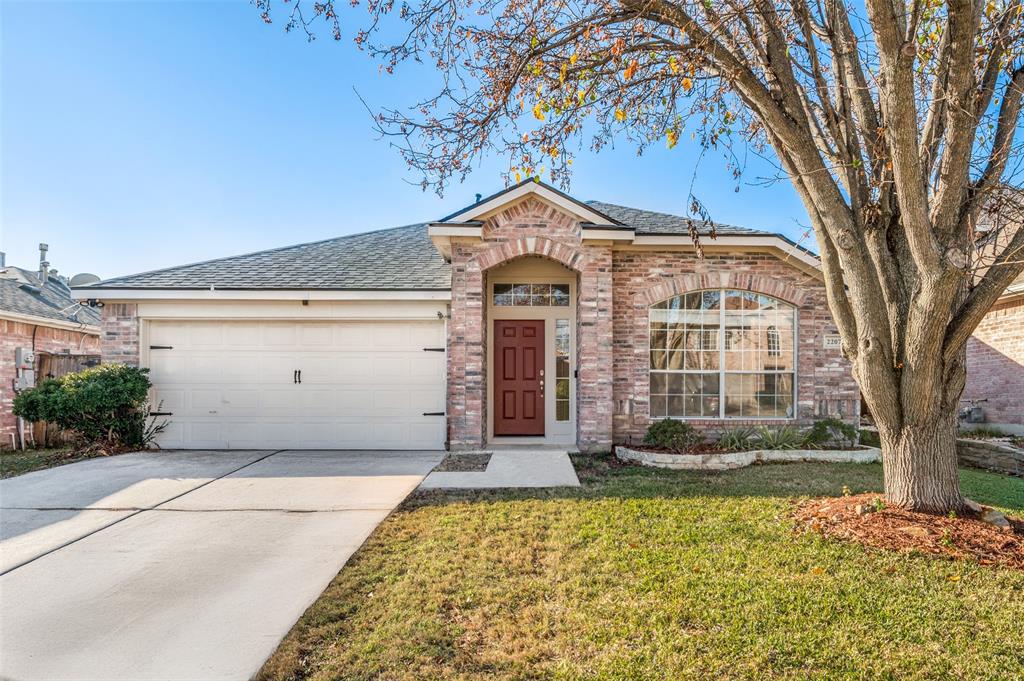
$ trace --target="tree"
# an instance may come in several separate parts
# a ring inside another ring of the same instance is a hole
[[[393,137],[408,162],[438,192],[452,179],[462,179],[484,153],[507,155],[509,176],[535,176],[545,164],[556,183],[568,180],[574,150],[586,144],[597,151],[617,135],[643,147],[662,140],[674,147],[687,127],[702,146],[722,150],[737,175],[736,145],[771,153],[804,202],[818,243],[829,304],[856,379],[880,431],[888,503],[916,510],[943,513],[962,509],[954,450],[958,402],[965,382],[966,340],[1000,294],[1024,270],[1023,200],[1015,184],[1022,158],[1018,137],[1024,81],[1021,0],[863,0],[417,0],[368,0],[369,20],[354,39],[389,72],[409,60],[435,65],[444,78],[438,93],[406,110],[385,110],[375,117],[380,130]],[[304,16],[301,1],[292,3],[286,28],[306,31],[321,18],[339,40],[343,29],[333,1],[321,0]],[[254,0],[268,23],[274,0]]]

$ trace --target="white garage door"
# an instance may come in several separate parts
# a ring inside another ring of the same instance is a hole
[[[312,322],[298,321],[151,321],[149,327],[149,363],[155,391],[153,411],[170,412],[168,428],[157,441],[164,448],[306,448],[441,449],[445,438],[445,359],[442,321],[393,321]]]

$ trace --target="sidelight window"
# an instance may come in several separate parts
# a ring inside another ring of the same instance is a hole
[[[570,421],[570,388],[571,384],[570,375],[570,323],[568,319],[557,319],[555,323],[555,409],[556,421]]]

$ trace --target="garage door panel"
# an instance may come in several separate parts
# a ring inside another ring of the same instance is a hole
[[[223,382],[232,383],[252,383],[254,372],[259,365],[259,355],[246,353],[244,354],[218,358],[220,378]]]
[[[152,350],[150,356],[155,399],[164,401],[163,411],[172,412],[171,423],[159,439],[162,446],[193,448],[387,448],[430,449],[442,447],[445,434],[444,417],[421,414],[444,411],[445,354],[422,350],[443,345],[444,327],[442,322],[281,322],[269,321],[150,322],[150,343],[173,346],[170,350]],[[302,370],[302,384],[294,383],[294,371]]]
[[[297,328],[297,345],[304,348],[318,348],[329,349],[334,346],[333,337],[333,326],[326,324],[304,324]]]
[[[222,391],[223,401],[222,407],[229,413],[233,415],[254,415],[259,408],[261,394],[259,390],[251,389],[233,389],[229,388]]]
[[[434,381],[439,374],[443,375],[445,368],[445,357],[443,353],[429,352],[423,352],[422,354],[411,357],[409,363],[409,376],[413,379],[428,379],[428,381]]]
[[[286,323],[285,324],[275,323],[263,323],[260,330],[260,334],[262,346],[270,348],[294,348],[297,343],[297,335],[295,325]]]
[[[169,388],[154,389],[151,402],[154,411],[167,412],[179,412],[185,409],[186,390],[181,389]]]
[[[223,323],[223,336],[225,345],[233,348],[246,350],[259,348],[261,345],[260,324],[256,322],[234,322],[230,323]]]
[[[295,358],[296,366],[302,369],[301,379],[303,384],[337,384],[345,381],[346,377],[339,367],[338,357],[333,353],[321,353],[315,354],[305,353]]]
[[[254,355],[253,360],[258,367],[255,378],[251,372],[249,372],[249,382],[256,378],[261,383],[275,385],[292,385],[294,381],[295,371],[300,368],[295,357],[291,353],[268,352]]]
[[[334,415],[334,407],[335,391],[328,389],[322,389],[320,390],[300,390],[297,395],[297,404],[300,414],[304,416],[330,416]]]
[[[169,356],[166,351],[160,351],[160,354],[151,354],[150,367],[150,379],[155,383],[175,382],[176,380],[185,376],[187,358],[183,356]]]

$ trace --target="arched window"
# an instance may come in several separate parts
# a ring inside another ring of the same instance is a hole
[[[650,418],[792,418],[795,410],[796,308],[773,297],[746,291],[722,289],[687,293],[653,305],[650,309]]]

